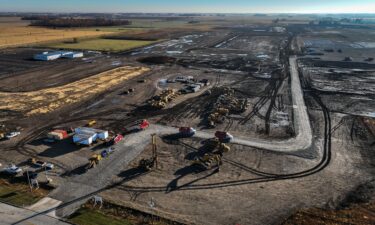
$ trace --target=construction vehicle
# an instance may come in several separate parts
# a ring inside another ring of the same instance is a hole
[[[217,154],[207,153],[202,156],[203,157],[198,157],[193,161],[192,165],[195,165],[200,167],[203,169],[208,170],[216,167],[219,168],[222,164],[222,154]]]
[[[227,145],[223,143],[222,144],[218,138],[213,138],[205,141],[204,149],[206,152],[219,153],[226,153],[230,151],[230,147]]]
[[[194,128],[190,127],[181,127],[180,126],[179,131],[180,136],[185,137],[191,137],[195,135],[196,131]]]
[[[89,160],[89,162],[86,168],[86,169],[90,169],[96,167],[96,166],[102,158],[101,155],[97,154],[95,154],[91,156]]]
[[[180,94],[175,90],[173,89],[165,89],[167,90],[163,90],[161,94],[155,96],[149,101],[149,105],[154,108],[159,109],[165,108],[169,102],[170,102]]]
[[[156,136],[154,133],[152,136],[152,154],[151,158],[145,159],[141,159],[139,162],[138,168],[142,169],[144,171],[150,171],[155,168],[157,169],[158,165],[157,149],[156,142]]]
[[[87,125],[89,127],[95,126],[94,125],[98,122],[96,120],[92,120],[88,122]]]

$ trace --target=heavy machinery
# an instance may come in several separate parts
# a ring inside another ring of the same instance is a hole
[[[144,171],[150,171],[155,168],[157,168],[158,164],[156,140],[156,134],[152,134],[152,154],[151,158],[145,159],[141,159],[139,162],[138,168],[142,169]]]
[[[223,143],[222,144],[218,138],[213,138],[205,141],[204,149],[206,152],[219,153],[226,153],[230,151],[230,147],[227,145]]]
[[[211,168],[217,167],[219,168],[222,164],[222,154],[217,154],[207,153],[202,156],[204,157],[198,157],[193,161],[192,165],[196,165],[206,170],[213,169]]]
[[[96,167],[96,166],[102,158],[102,156],[98,154],[96,154],[92,155],[89,159],[89,162],[86,168],[86,169],[90,169]]]
[[[96,120],[90,120],[87,124],[88,127],[92,127],[93,126],[97,123]]]
[[[165,89],[167,90],[163,90],[161,94],[155,96],[149,101],[149,105],[154,108],[158,109],[162,109],[166,107],[168,102],[170,102],[180,94],[175,90],[173,89]]]

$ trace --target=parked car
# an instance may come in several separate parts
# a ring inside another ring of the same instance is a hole
[[[11,138],[15,137],[21,134],[21,133],[17,131],[15,132],[11,132],[6,135],[6,138],[10,139]]]
[[[179,130],[179,134],[184,137],[191,137],[195,135],[196,131],[194,128],[190,127],[180,127]]]
[[[4,170],[3,171],[8,174],[15,175],[23,171],[22,170],[22,169],[18,167],[13,164],[10,164],[8,167],[4,168]]]
[[[233,136],[230,133],[221,131],[216,131],[215,133],[215,137],[217,137],[218,138],[220,142],[224,143],[228,143],[232,141],[233,140]]]

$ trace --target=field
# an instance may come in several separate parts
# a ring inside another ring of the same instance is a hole
[[[122,219],[114,218],[103,213],[98,210],[94,210],[86,208],[78,210],[75,214],[72,215],[72,216],[69,220],[75,224],[80,225],[129,225],[133,224],[128,221]]]
[[[111,39],[97,38],[95,39],[79,40],[79,42],[77,43],[56,43],[44,45],[44,47],[54,48],[61,49],[75,49],[79,50],[83,49],[88,50],[103,51],[118,52],[140,47],[154,43],[155,41],[132,40],[121,40]]]
[[[148,70],[147,68],[121,67],[108,71],[62,86],[54,88],[50,88],[37,91],[17,93],[12,93],[0,92],[0,98],[5,100],[0,103],[0,110],[8,110],[22,112],[31,115],[42,113],[47,113],[60,107],[66,104],[70,104],[78,102],[87,97],[104,91],[109,88],[119,83],[131,78],[142,74]]]
[[[105,27],[85,28],[63,29],[55,29],[39,27],[32,27],[28,26],[28,22],[20,20],[20,18],[16,17],[12,17],[8,18],[0,18],[0,48],[3,48],[12,46],[27,45],[37,43],[48,42],[60,40],[70,40],[74,38],[85,38],[105,35],[117,33],[122,32],[127,32],[131,33],[140,31],[140,29],[136,29],[120,27]]]
[[[4,180],[0,180],[0,201],[3,202],[9,203],[13,205],[20,206],[26,206],[34,204],[36,202],[41,199],[45,194],[46,196],[46,191],[42,189],[36,190],[35,190],[31,193],[28,185],[23,183],[24,184],[10,184]]]

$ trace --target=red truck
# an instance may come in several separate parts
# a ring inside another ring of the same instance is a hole
[[[130,124],[130,125],[125,128],[125,132],[128,133],[136,131],[140,131],[144,130],[148,128],[150,124],[149,123],[146,119],[141,119],[143,120],[138,120]]]
[[[123,138],[123,135],[119,134],[117,134],[114,138],[110,139],[106,144],[107,144],[107,146],[115,145],[120,142]]]

